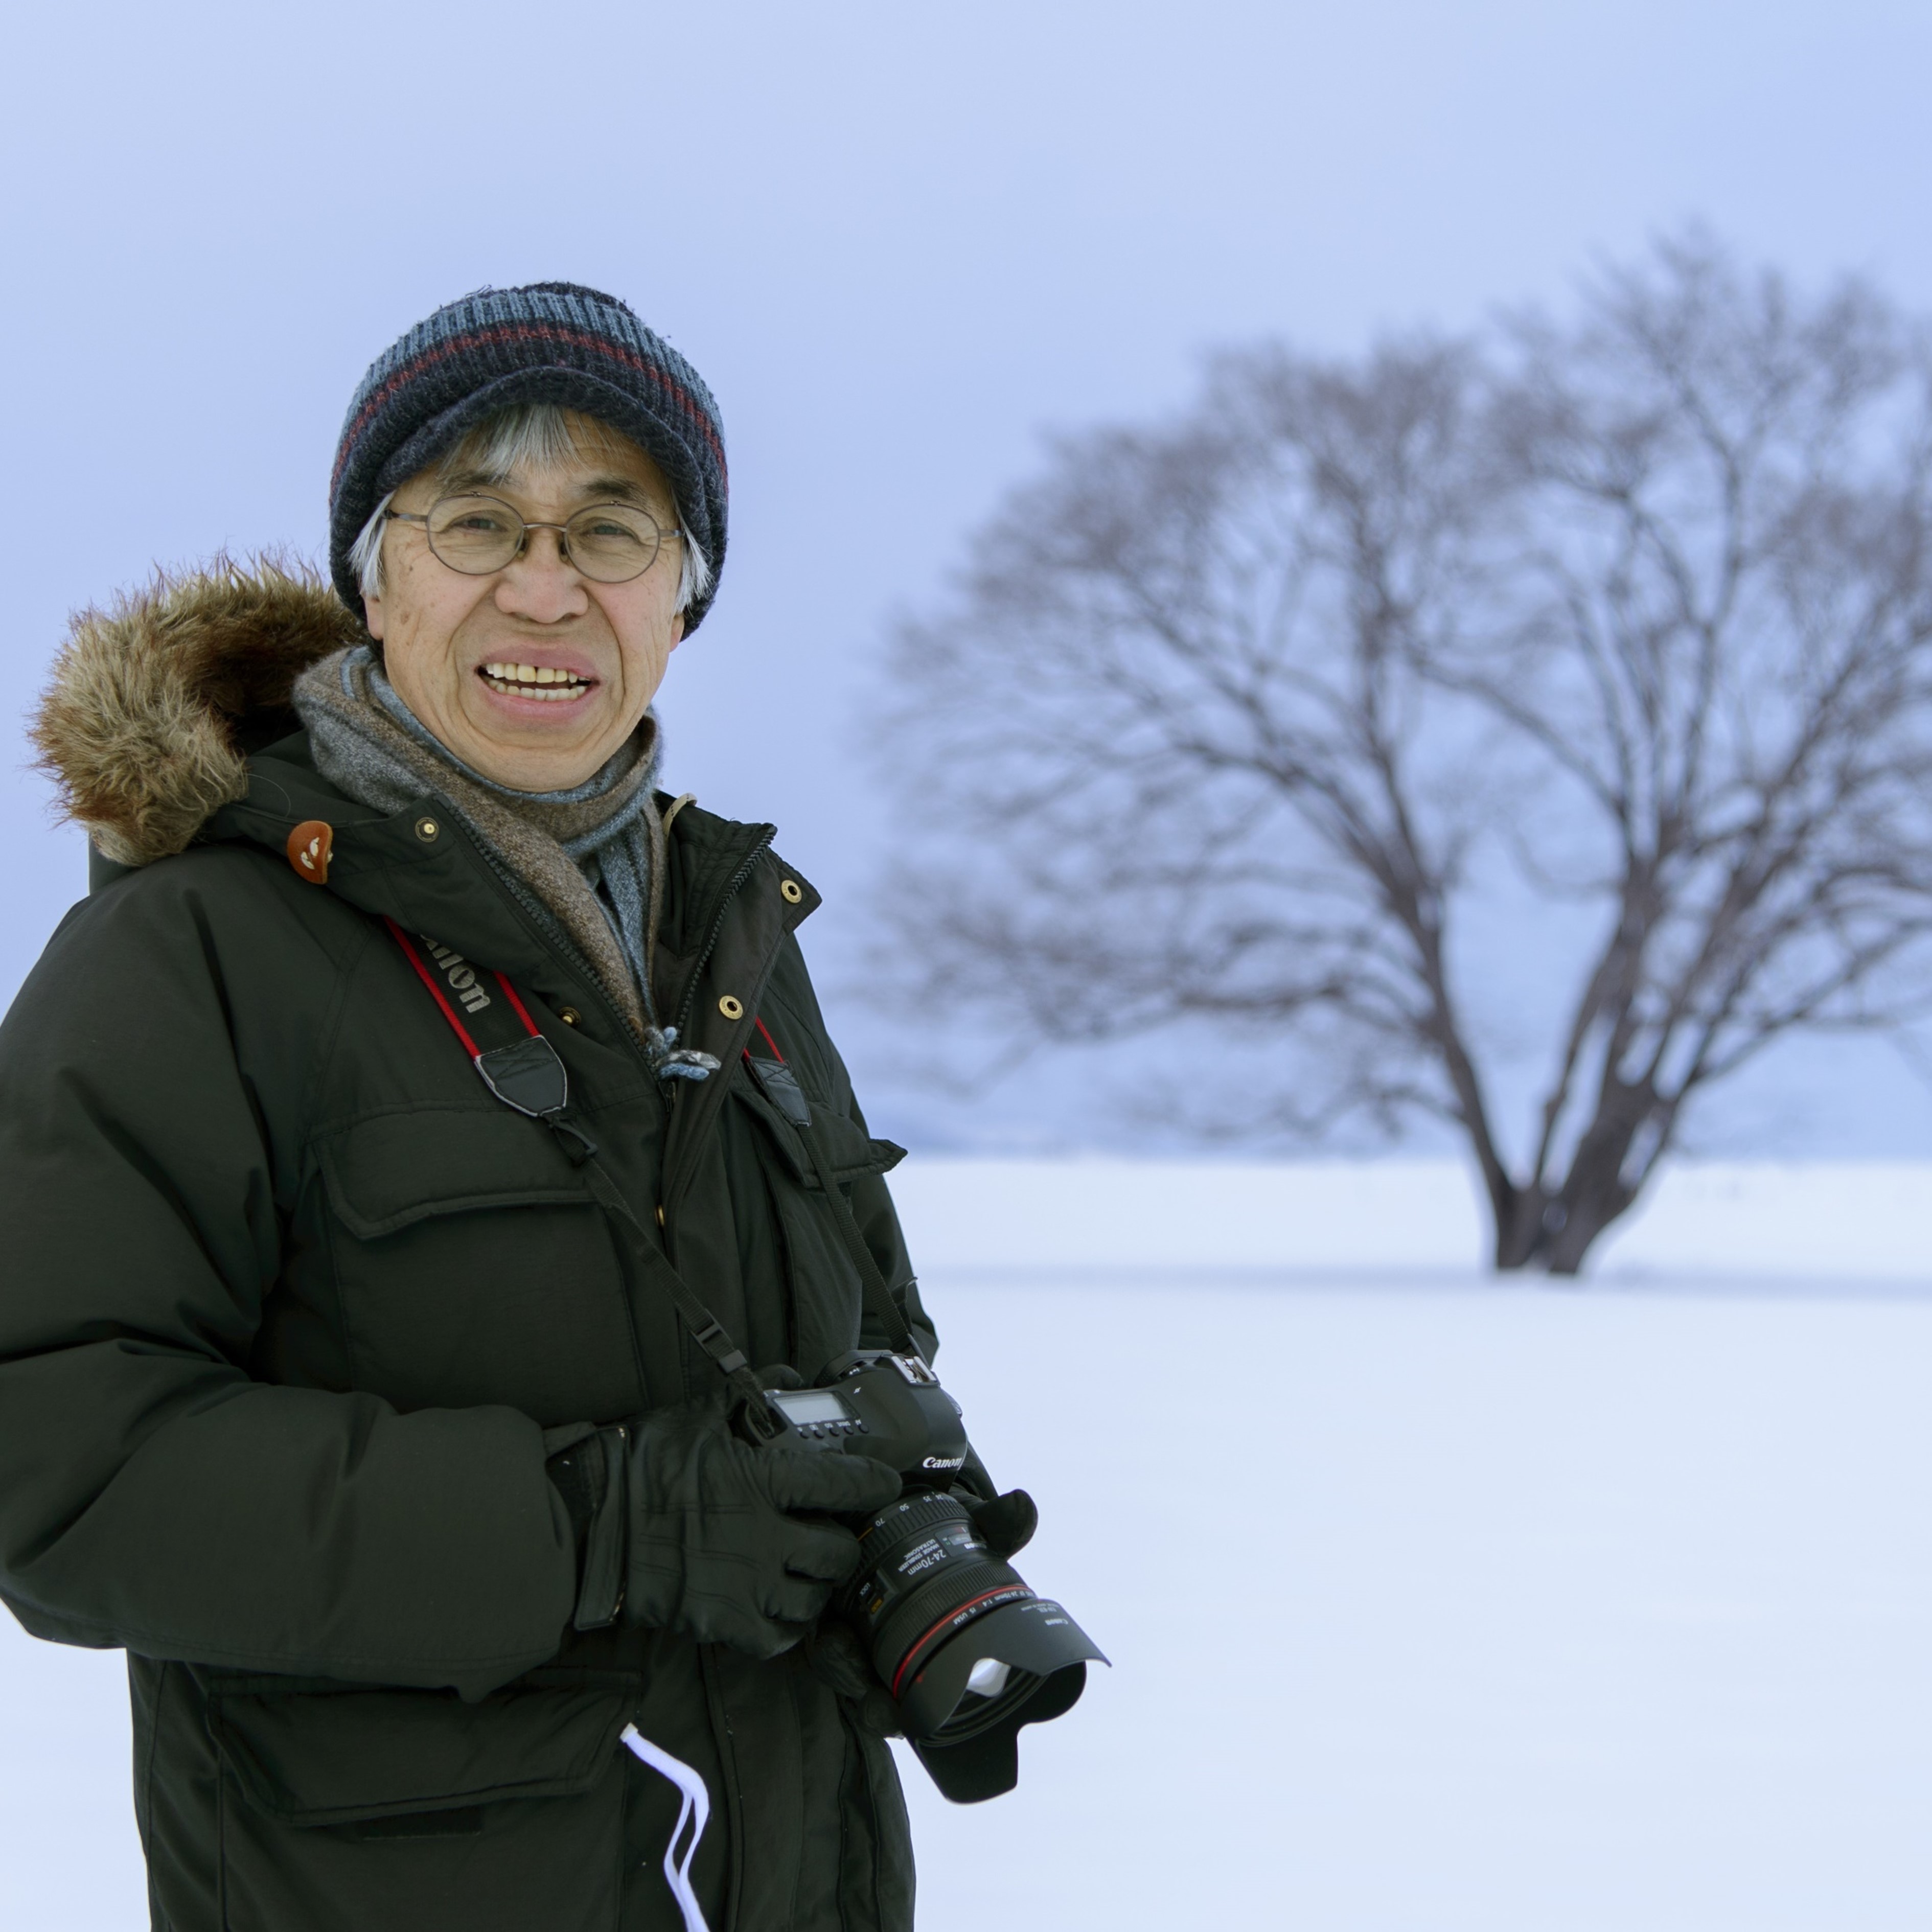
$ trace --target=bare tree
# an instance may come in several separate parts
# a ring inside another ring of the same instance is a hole
[[[1312,1134],[1353,1112],[1392,1132],[1418,1114],[1449,1120],[1466,1138],[1493,1208],[1496,1264],[1572,1274],[1672,1149],[1694,1099],[1794,1029],[1889,1025],[1918,1010],[1932,907],[1932,399],[1918,334],[1858,285],[1808,301],[1694,237],[1597,281],[1570,321],[1516,320],[1475,341],[1405,340],[1340,362],[1267,346],[1219,358],[1195,406],[1175,422],[1067,439],[977,536],[950,608],[902,628],[892,658],[907,857],[886,901],[931,999],[970,1000],[1034,1040],[1109,1040],[1200,1022],[1294,1048],[1294,1071],[1247,1124]],[[1535,1116],[1511,1143],[1496,1118],[1486,989],[1463,962],[1503,878],[1592,935],[1551,1035]]]

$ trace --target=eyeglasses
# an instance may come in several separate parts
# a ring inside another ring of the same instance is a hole
[[[648,512],[628,505],[608,503],[588,506],[562,524],[527,522],[511,505],[492,496],[467,493],[441,498],[427,514],[387,511],[388,518],[422,524],[431,552],[441,562],[464,574],[488,574],[505,568],[524,550],[532,530],[549,529],[558,532],[560,554],[584,577],[599,583],[618,584],[634,579],[650,568],[666,538],[677,538],[682,532],[664,530]]]

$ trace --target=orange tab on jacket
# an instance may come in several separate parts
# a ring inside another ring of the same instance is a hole
[[[290,834],[286,846],[286,856],[298,875],[308,881],[320,884],[327,881],[333,838],[332,827],[325,821],[310,820],[298,824]]]

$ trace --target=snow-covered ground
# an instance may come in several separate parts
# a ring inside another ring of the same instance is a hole
[[[1060,1160],[913,1160],[893,1176],[893,1187],[920,1268],[996,1276],[1016,1269],[1092,1277],[1206,1272],[1255,1277],[1379,1270],[1468,1272],[1486,1256],[1486,1218],[1467,1169],[1454,1161],[1223,1162],[1094,1159]],[[1692,1163],[1670,1168],[1636,1209],[1608,1231],[1591,1258],[1592,1273],[1610,1280],[1690,1273],[1745,1277],[1892,1280],[1932,1283],[1932,1162]]]
[[[1019,1791],[983,1808],[947,1807],[908,1764],[922,1864],[921,1928],[1262,1927],[1321,1932],[1919,1932],[1932,1921],[1932,1174],[1922,1169],[1688,1170],[1592,1286],[1494,1284],[1469,1266],[1478,1224],[1453,1169],[1223,1169],[1090,1162],[1070,1170],[913,1166],[899,1191],[946,1341],[942,1364],[995,1474],[1035,1490],[1045,1523],[1022,1570],[1071,1608],[1114,1658],[1066,1719],[1024,1734]],[[0,1926],[32,1932],[118,1932],[143,1922],[119,1660],[39,1646],[0,1626]],[[1070,1187],[1094,1206],[1085,1223],[1064,1211]]]
[[[1022,1789],[982,1810],[952,1810],[912,1778],[927,1932],[1004,1922],[1058,1928],[1278,1927],[1304,1932],[1868,1932],[1932,1924],[1925,1826],[1932,1808],[1932,1300],[1711,1294],[1676,1283],[1640,1294],[1389,1282],[1260,1289],[1193,1283],[1087,1289],[1022,1279],[944,1292],[949,1371],[997,1474],[1035,1486],[1046,1516],[1025,1574],[1070,1606],[1114,1659],[1068,1718],[1024,1736]]]

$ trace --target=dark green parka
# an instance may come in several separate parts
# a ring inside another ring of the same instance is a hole
[[[37,1636],[130,1653],[136,1799],[156,1927],[190,1932],[634,1932],[682,1923],[660,1869],[679,1793],[619,1743],[626,1724],[703,1774],[714,1805],[694,1876],[714,1932],[900,1932],[911,1924],[912,1873],[904,1811],[890,1754],[794,1653],[766,1664],[652,1630],[568,1631],[577,1577],[571,1525],[544,1470],[544,1430],[620,1418],[717,1386],[717,1372],[620,1258],[620,1235],[556,1135],[494,1100],[383,920],[450,950],[438,968],[458,992],[506,974],[567,1066],[576,1121],[646,1225],[755,1363],[790,1362],[807,1377],[861,1340],[861,1288],[821,1191],[740,1064],[761,1019],[836,1140],[840,1177],[880,1267],[928,1340],[884,1182],[898,1150],[868,1136],[793,936],[818,897],[754,827],[686,807],[671,824],[657,1003],[724,1071],[666,1095],[566,941],[444,808],[382,816],[346,800],[316,773],[284,707],[292,675],[347,637],[348,621],[319,588],[270,573],[192,580],[79,629],[40,725],[43,745],[98,842],[141,862],[68,915],[0,1029],[0,1594]],[[300,877],[285,847],[306,820],[334,828],[327,883]]]

